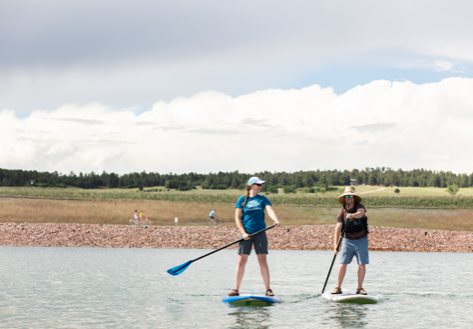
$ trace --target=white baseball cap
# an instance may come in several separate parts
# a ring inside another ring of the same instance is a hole
[[[250,186],[254,184],[266,184],[266,181],[261,180],[259,177],[251,177],[248,181],[247,185]]]

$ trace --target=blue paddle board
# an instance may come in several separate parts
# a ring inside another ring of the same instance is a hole
[[[239,296],[229,296],[221,300],[232,305],[242,306],[246,306],[255,305],[253,306],[262,305],[260,306],[270,305],[275,303],[279,303],[282,301],[280,297],[276,296],[269,296],[250,294],[243,294]]]

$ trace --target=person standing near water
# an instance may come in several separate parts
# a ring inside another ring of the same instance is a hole
[[[239,296],[239,289],[244,275],[245,267],[253,245],[256,253],[266,291],[266,296],[275,296],[270,287],[270,279],[269,268],[267,263],[268,243],[266,232],[262,232],[254,236],[250,237],[249,235],[258,231],[262,230],[266,227],[265,218],[265,210],[267,210],[269,217],[274,221],[276,226],[281,225],[267,197],[259,195],[262,187],[266,182],[257,177],[251,177],[247,184],[245,195],[240,197],[236,204],[235,218],[236,224],[244,240],[239,243],[238,253],[239,257],[235,280],[235,288],[227,295],[232,296]]]
[[[358,267],[358,286],[356,292],[358,294],[367,295],[367,292],[362,287],[366,271],[366,265],[369,264],[368,243],[368,233],[367,217],[365,216],[366,210],[363,204],[361,204],[362,198],[354,192],[353,187],[347,186],[344,193],[338,198],[338,202],[343,205],[338,214],[334,237],[334,254],[338,253],[338,244],[342,235],[342,245],[340,261],[340,265],[338,273],[337,287],[333,290],[332,294],[342,294],[341,286],[346,272],[347,265],[351,263],[354,255],[357,259]]]

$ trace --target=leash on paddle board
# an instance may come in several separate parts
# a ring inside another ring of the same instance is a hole
[[[332,268],[334,264],[334,262],[338,253],[342,240],[342,235],[337,246],[336,252],[337,250],[337,254],[334,254],[333,260],[332,260],[329,271],[326,278],[322,291],[322,295],[324,293],[327,283],[331,273]]]
[[[183,264],[170,269],[167,272],[175,277],[185,271],[190,264],[196,261],[226,248],[240,242],[244,240],[244,238],[238,240],[224,246],[218,249],[199,257],[193,260],[191,260]],[[274,228],[277,225],[273,225],[249,235],[249,237],[255,236],[256,235],[267,230]]]

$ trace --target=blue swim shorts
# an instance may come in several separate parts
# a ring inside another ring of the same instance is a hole
[[[357,240],[351,240],[344,237],[342,243],[342,248],[340,252],[340,264],[350,264],[354,256],[356,256],[358,265],[362,265],[369,264],[368,243],[368,238],[365,238]]]

